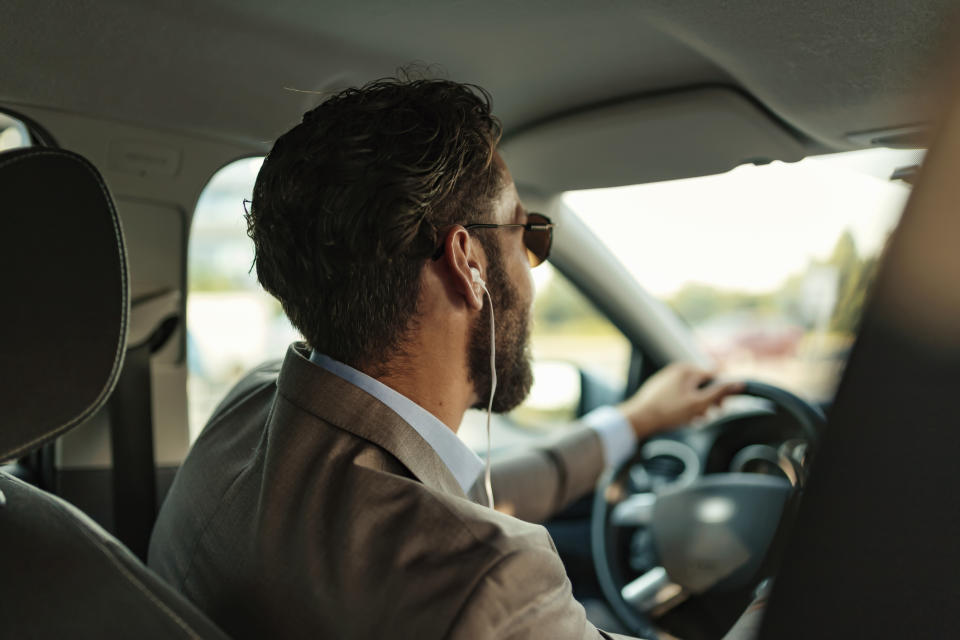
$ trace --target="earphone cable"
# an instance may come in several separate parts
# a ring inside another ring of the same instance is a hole
[[[491,342],[490,353],[491,388],[488,402],[487,421],[486,427],[487,437],[487,450],[486,455],[484,481],[488,501],[488,505],[492,510],[494,507],[494,501],[491,476],[491,420],[493,400],[496,389],[497,383],[495,352],[495,326],[493,306],[491,297],[485,286],[482,287],[487,296],[489,305],[490,319],[490,338]]]

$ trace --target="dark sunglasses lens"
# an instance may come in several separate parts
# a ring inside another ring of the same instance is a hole
[[[548,258],[552,239],[552,229],[546,229],[525,231],[523,239],[527,249],[528,257],[531,267],[537,266],[543,262]],[[528,218],[528,223],[540,224],[544,224],[548,223],[548,219],[538,214],[530,214]]]

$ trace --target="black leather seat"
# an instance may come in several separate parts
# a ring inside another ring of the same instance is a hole
[[[957,392],[960,387],[960,257],[960,213],[957,206],[957,122],[941,127],[921,171],[903,217],[887,248],[813,465],[759,637],[778,640],[810,638],[960,638],[960,579],[960,496],[957,467],[960,444]]]
[[[120,223],[102,178],[90,163],[74,153],[56,149],[30,148],[0,154],[0,267],[3,301],[0,328],[0,461],[17,459],[79,424],[103,406],[113,390],[124,359],[130,302],[125,251]],[[0,636],[23,638],[172,638],[226,638],[225,634],[147,568],[109,534],[71,505],[9,474],[0,471]]]

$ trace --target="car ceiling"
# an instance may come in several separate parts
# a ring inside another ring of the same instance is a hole
[[[398,67],[414,61],[432,64],[449,78],[477,83],[490,91],[508,141],[558,118],[612,103],[680,89],[715,86],[735,88],[810,150],[851,148],[850,133],[890,128],[914,122],[923,79],[918,71],[941,39],[950,0],[888,0],[866,3],[734,0],[690,2],[672,0],[563,2],[542,0],[310,2],[302,0],[199,0],[167,2],[12,0],[0,7],[0,102],[49,107],[109,119],[259,145],[263,148],[331,90],[394,73]]]

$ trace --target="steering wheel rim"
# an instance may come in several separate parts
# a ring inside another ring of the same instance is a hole
[[[599,479],[595,493],[591,517],[591,549],[597,578],[605,598],[618,618],[629,628],[630,632],[642,637],[656,637],[656,631],[651,617],[640,611],[626,601],[613,575],[610,553],[607,547],[608,534],[611,528],[610,517],[613,507],[627,499],[611,500],[615,496],[609,495],[626,468],[636,464],[636,459],[642,449],[638,446],[638,454],[616,467],[605,470]],[[762,382],[748,380],[739,394],[768,400],[791,417],[800,428],[807,443],[808,452],[805,467],[809,468],[809,459],[815,450],[826,420],[822,410],[784,389]],[[642,575],[652,574],[657,570],[663,571],[651,579],[666,579],[667,574],[663,567],[658,567]],[[802,480],[794,485],[790,498],[794,498],[802,486]],[[784,511],[778,514],[776,530],[786,515]],[[764,553],[763,565],[770,550],[769,544]],[[700,471],[697,479],[702,479],[705,475]]]

